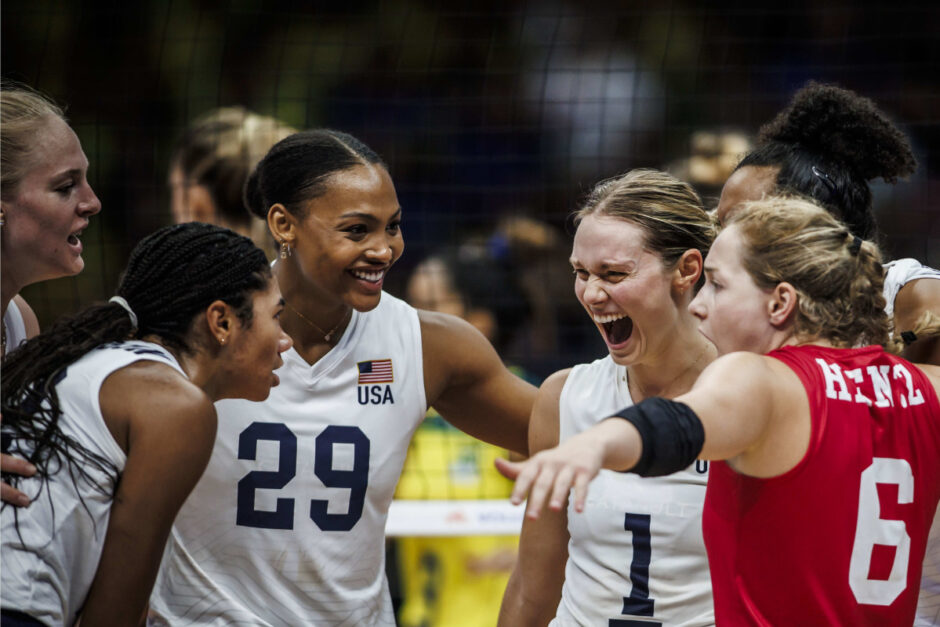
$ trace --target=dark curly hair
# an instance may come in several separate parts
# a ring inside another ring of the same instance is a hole
[[[68,366],[93,349],[107,343],[156,335],[165,346],[185,354],[194,350],[191,333],[194,317],[218,299],[232,306],[243,326],[251,326],[252,294],[269,286],[272,275],[265,256],[249,239],[224,228],[200,223],[187,223],[163,228],[142,240],[132,252],[116,294],[125,299],[138,318],[136,328],[122,305],[111,303],[95,305],[62,319],[3,358],[0,388],[2,451],[24,457],[37,468],[40,485],[36,497],[52,476],[65,469],[73,481],[86,480],[101,493],[112,498],[118,472],[112,463],[64,433],[59,422],[62,413],[56,389]],[[106,486],[94,482],[91,471],[103,472],[113,478]],[[2,480],[16,487],[21,477],[3,472]]]
[[[744,157],[736,169],[748,166],[766,166],[779,167],[776,184],[778,191],[796,193],[813,198],[849,227],[854,234],[865,239],[874,239],[877,232],[868,181],[879,177],[890,183],[915,172],[916,164],[908,139],[872,101],[847,89],[811,81],[794,95],[789,105],[770,122],[760,129],[756,148]]]

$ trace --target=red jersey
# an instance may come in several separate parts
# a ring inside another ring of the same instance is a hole
[[[913,622],[927,537],[940,496],[940,402],[926,375],[908,362],[877,347],[846,349],[805,346],[781,348],[768,354],[789,366],[800,377],[809,398],[812,427],[806,456],[789,472],[766,480],[739,474],[722,462],[712,464],[702,521],[713,586],[716,618],[719,625],[909,625]]]

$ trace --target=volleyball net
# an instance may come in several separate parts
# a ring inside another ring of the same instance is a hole
[[[120,4],[39,0],[6,0],[2,7],[3,74],[43,90],[64,104],[91,162],[90,179],[105,207],[84,233],[86,270],[78,277],[37,284],[24,292],[45,326],[58,315],[111,295],[131,247],[145,234],[170,221],[168,168],[173,146],[190,122],[212,108],[238,104],[298,128],[333,127],[360,137],[388,162],[404,213],[405,256],[388,277],[388,290],[407,297],[408,280],[427,257],[452,250],[456,267],[466,269],[483,257],[488,264],[462,278],[477,287],[471,299],[491,308],[513,332],[495,340],[505,361],[522,367],[536,382],[557,369],[604,355],[604,346],[571,293],[568,216],[595,182],[638,166],[667,169],[693,182],[712,204],[726,175],[756,129],[780,110],[794,90],[810,79],[840,83],[874,99],[910,134],[921,166],[912,180],[898,186],[875,185],[875,203],[888,252],[940,266],[940,221],[937,216],[939,110],[936,3],[897,2],[865,7],[803,3],[759,9],[733,2],[486,2],[454,7],[441,3],[389,0],[360,7],[344,3],[170,2],[151,0]],[[419,433],[388,521],[390,535],[499,533],[518,528],[523,509],[508,507],[505,483],[495,488],[483,466],[492,464],[493,451],[467,452],[466,443],[425,442]],[[489,284],[496,268],[505,281]]]

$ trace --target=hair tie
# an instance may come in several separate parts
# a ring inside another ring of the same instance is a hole
[[[853,236],[853,240],[848,247],[849,251],[853,256],[857,256],[860,250],[861,246],[863,242],[861,238],[857,236]]]
[[[108,302],[117,304],[127,311],[129,317],[131,322],[134,329],[138,329],[138,319],[136,315],[130,306],[124,298],[119,296],[112,296]]]
[[[912,331],[903,331],[901,335],[902,340],[906,346],[908,346],[915,342],[917,338],[916,334]]]

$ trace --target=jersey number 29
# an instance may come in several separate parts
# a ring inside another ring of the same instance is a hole
[[[309,516],[322,531],[348,531],[357,523],[362,514],[368,480],[370,441],[358,427],[333,425],[324,429],[315,439],[314,473],[326,487],[349,489],[349,503],[347,513],[328,513],[328,501],[323,499],[310,500]],[[255,509],[255,490],[260,489],[282,489],[295,477],[297,462],[297,437],[284,423],[253,422],[239,436],[238,459],[256,460],[258,442],[262,440],[277,442],[279,447],[278,471],[250,471],[238,482],[236,524],[240,526],[274,529],[294,529],[294,498],[278,498],[273,512]],[[335,469],[333,462],[335,444],[353,445],[353,464],[351,469]]]

